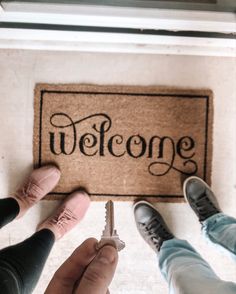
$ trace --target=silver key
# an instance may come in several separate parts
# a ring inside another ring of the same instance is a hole
[[[102,234],[100,242],[98,244],[97,248],[99,249],[105,245],[109,245],[109,244],[116,247],[117,251],[118,251],[122,250],[125,246],[125,243],[119,239],[119,237],[116,230],[114,228],[114,206],[112,201],[110,200],[106,203],[105,210],[106,208],[106,212],[105,223],[106,221],[105,227]]]

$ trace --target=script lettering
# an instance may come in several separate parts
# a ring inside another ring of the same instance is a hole
[[[140,134],[131,135],[125,138],[122,134],[112,134],[112,120],[107,113],[96,113],[80,119],[74,120],[67,114],[62,112],[51,115],[50,122],[52,129],[49,133],[49,144],[50,150],[54,155],[59,156],[62,154],[67,156],[71,155],[75,152],[78,152],[78,156],[90,156],[88,157],[98,156],[102,157],[107,156],[111,156],[119,158],[124,156],[139,160],[146,157],[148,163],[147,170],[151,176],[163,176],[167,174],[172,170],[188,175],[192,175],[196,173],[198,169],[197,163],[194,159],[195,153],[195,143],[194,138],[185,135],[175,140],[169,136],[159,136],[156,134],[150,138],[146,138]]]

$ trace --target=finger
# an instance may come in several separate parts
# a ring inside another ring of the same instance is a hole
[[[71,293],[77,280],[81,278],[82,275],[89,263],[93,260],[97,253],[96,246],[98,240],[91,238],[83,242],[72,254],[61,266],[56,272],[53,277],[46,290],[45,294],[56,294],[54,293],[60,294]]]
[[[77,294],[89,294],[87,293],[96,294],[106,294],[109,286],[111,282],[114,275],[118,260],[118,255],[117,251],[114,247],[107,245],[102,248],[94,259],[89,265],[83,275],[78,287],[75,292]]]

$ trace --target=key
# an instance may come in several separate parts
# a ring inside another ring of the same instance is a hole
[[[119,237],[116,230],[114,228],[114,206],[112,201],[110,200],[106,203],[105,207],[106,211],[105,222],[105,227],[102,234],[101,239],[97,246],[97,249],[99,249],[103,247],[105,245],[109,245],[109,244],[116,247],[117,251],[118,251],[122,250],[125,246],[125,243],[119,239]]]

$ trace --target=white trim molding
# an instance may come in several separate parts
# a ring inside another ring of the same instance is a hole
[[[200,38],[165,36],[139,35],[131,34],[105,33],[76,32],[46,31],[40,30],[2,29],[0,31],[0,48],[48,50],[82,51],[97,52],[116,52],[137,53],[160,54],[193,55],[218,56],[236,56],[236,45],[235,40],[229,39]]]
[[[92,51],[107,52],[129,52],[138,53],[161,54],[207,55],[212,56],[236,56],[236,41],[235,37],[236,29],[235,14],[231,13],[191,11],[172,10],[137,8],[117,7],[89,6],[83,5],[75,6],[70,12],[66,9],[52,12],[55,7],[48,5],[48,10],[44,13],[38,6],[38,12],[15,11],[11,12],[0,10],[0,48],[52,50]],[[144,30],[152,30],[152,34],[146,34]],[[159,32],[164,30],[167,34],[159,34]],[[125,29],[130,30],[134,31],[126,32]],[[110,31],[104,30],[110,27]],[[174,35],[176,32],[181,34]],[[86,30],[82,29],[86,26]],[[97,31],[93,31],[95,27]]]
[[[182,30],[229,33],[232,33],[236,31],[236,15],[233,13],[219,12],[193,11],[162,9],[134,8],[124,7],[91,6],[87,5],[70,5],[69,7],[65,5],[37,4],[32,4],[28,3],[29,7],[33,6],[37,12],[29,12],[23,11],[21,6],[14,12],[10,12],[4,11],[0,12],[0,21],[7,22],[41,23],[53,24],[76,25],[104,27],[129,28],[148,29],[169,30],[178,31]],[[57,5],[58,9],[54,10]]]

